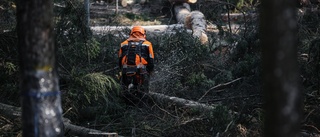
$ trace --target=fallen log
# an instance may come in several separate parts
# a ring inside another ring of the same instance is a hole
[[[196,0],[169,0],[169,2],[174,3],[195,3],[198,1]]]
[[[184,24],[184,25],[187,29],[191,29],[194,37],[199,38],[202,44],[206,44],[208,42],[208,38],[206,32],[206,21],[204,15],[204,14],[199,11],[191,11],[190,6],[190,5],[186,3],[181,3],[183,4],[177,4],[174,6],[175,16],[178,23]]]
[[[154,35],[168,33],[174,33],[174,32],[182,30],[185,27],[181,24],[174,24],[172,25],[158,25],[146,26],[142,26],[146,31],[148,36],[149,35],[151,34]],[[129,30],[134,26],[92,26],[90,28],[93,33],[97,35],[104,35],[104,34],[112,32],[114,34],[116,34],[116,32],[123,32],[126,30],[128,30],[128,34],[130,32]]]
[[[71,124],[69,119],[63,118],[64,128],[65,134],[76,136],[85,137],[95,136],[99,135],[99,136],[118,137],[122,137],[115,133],[111,133],[103,132],[99,130],[91,129],[75,125]],[[12,119],[16,119],[21,117],[21,109],[22,108],[0,103],[0,115],[2,115],[7,118]]]
[[[212,111],[216,109],[216,106],[214,105],[209,105],[205,104],[190,100],[188,100],[181,98],[169,96],[162,94],[153,92],[149,92],[148,94],[147,92],[147,96],[151,97],[151,99],[160,104],[172,103],[180,107],[191,108],[195,110],[206,111]]]
[[[174,7],[175,16],[177,21],[177,23],[184,24],[186,28],[191,29],[190,27],[189,27],[185,25],[189,23],[186,22],[187,15],[188,17],[191,11],[190,5],[186,3],[182,3],[184,4],[176,4]]]
[[[10,105],[0,103],[0,114],[5,116],[7,118],[11,119],[15,119],[21,116],[22,115],[21,112],[22,112],[20,108],[19,107],[15,107]]]
[[[190,16],[190,21],[192,25],[191,25],[193,33],[194,38],[195,37],[198,37],[200,40],[202,44],[206,44],[208,42],[208,38],[206,32],[206,21],[204,15],[204,14],[199,11],[192,11]]]

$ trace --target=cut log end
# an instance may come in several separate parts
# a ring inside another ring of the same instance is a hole
[[[172,3],[195,3],[198,1],[196,0],[168,0]]]
[[[128,3],[127,4],[127,0],[121,0],[121,6],[123,7],[127,7]]]
[[[201,44],[205,45],[208,44],[208,38],[207,34],[202,32],[201,37],[200,35],[200,40]]]
[[[188,3],[196,3],[198,1],[196,0],[188,0]]]

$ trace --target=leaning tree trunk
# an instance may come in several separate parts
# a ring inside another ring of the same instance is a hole
[[[204,14],[199,11],[191,11],[190,5],[186,3],[181,3],[183,4],[177,4],[174,6],[175,16],[178,23],[184,24],[187,29],[191,29],[194,37],[199,38],[202,44],[206,44],[208,42],[208,38],[206,32],[206,21],[204,15]]]
[[[260,26],[263,57],[263,70],[264,92],[266,103],[265,133],[266,137],[298,137],[301,109],[302,105],[301,94],[299,84],[299,79],[297,57],[297,26],[295,5],[295,1],[291,0],[263,0],[262,2],[261,19]]]
[[[52,136],[63,136],[63,129],[62,114],[61,101],[57,75],[55,64],[55,56],[53,28],[53,5],[52,0],[17,0],[17,20],[18,38],[19,42],[18,46],[19,50],[20,70],[21,75],[20,76],[21,104],[22,108],[22,124],[23,136],[27,137],[32,136],[36,137],[41,136],[45,137]]]

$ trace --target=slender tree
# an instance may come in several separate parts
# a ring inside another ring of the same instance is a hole
[[[20,86],[21,94],[22,120],[23,136],[30,137],[52,137],[63,136],[63,128],[62,115],[61,100],[58,81],[55,64],[55,55],[53,29],[53,5],[52,0],[17,0],[17,26],[19,42],[19,52],[21,79]]]
[[[297,137],[299,130],[300,115],[302,103],[301,99],[297,58],[297,26],[295,5],[295,1],[291,0],[262,0],[261,11],[260,15],[261,19],[260,26],[260,30],[262,46],[264,91],[266,102],[265,136],[269,137]]]
[[[85,20],[84,21],[86,22],[84,23],[87,28],[89,28],[90,22],[90,1],[88,0],[84,0],[84,4],[85,14]]]

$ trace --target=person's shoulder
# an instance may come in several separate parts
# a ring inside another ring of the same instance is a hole
[[[122,45],[128,44],[128,40],[123,40],[125,41],[121,42],[121,46]]]
[[[143,44],[153,45],[152,44],[150,41],[146,40],[144,40]]]

